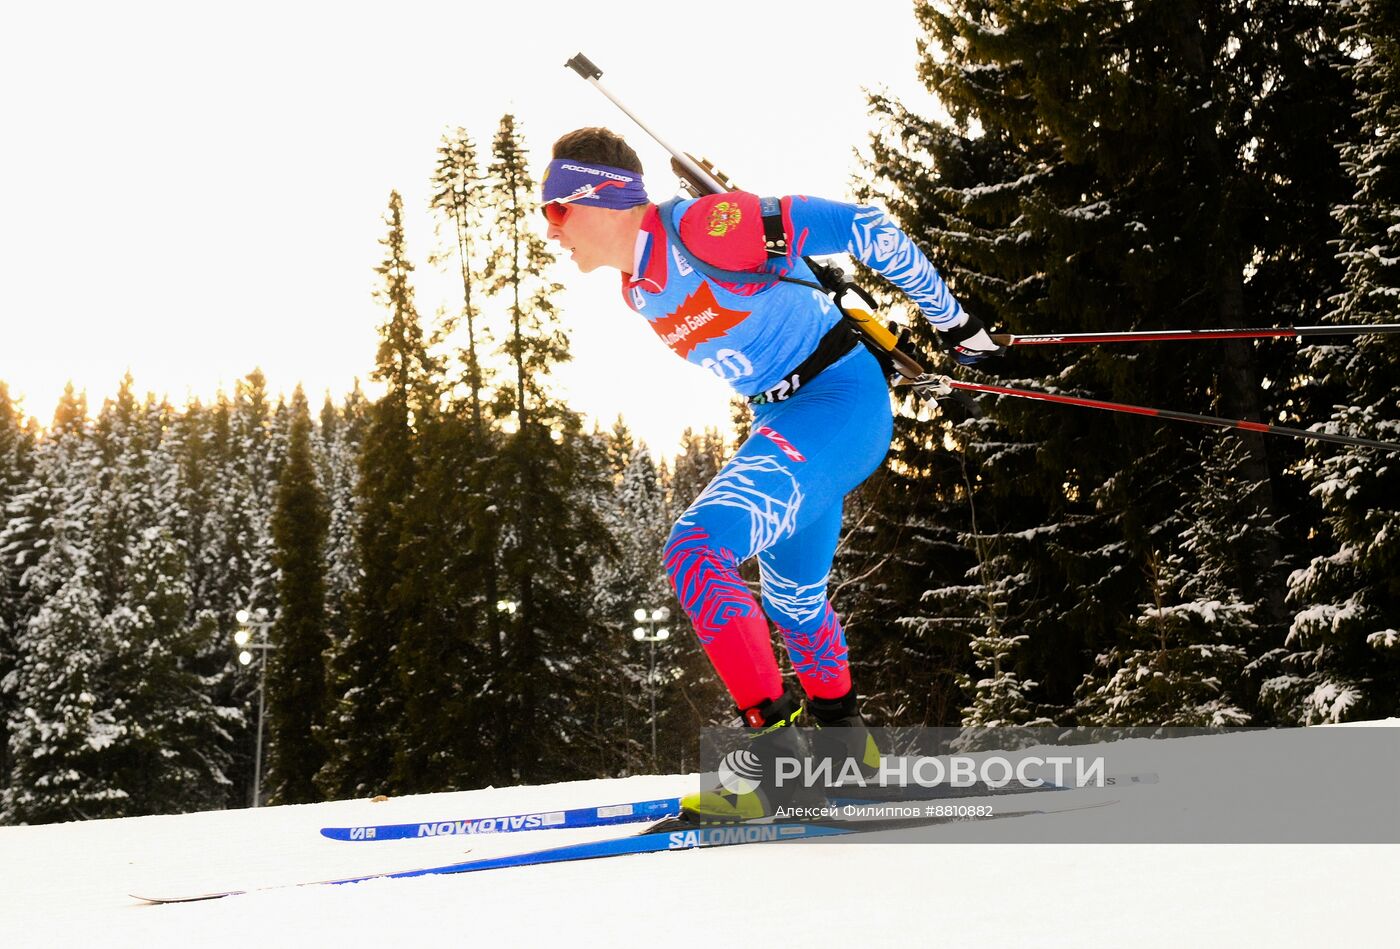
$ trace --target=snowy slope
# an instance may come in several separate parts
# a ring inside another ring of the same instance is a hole
[[[1107,946],[1393,944],[1393,882],[1400,877],[1400,845],[971,844],[967,825],[942,828],[934,845],[796,843],[634,856],[589,862],[342,886],[281,889],[201,903],[150,907],[128,898],[131,891],[184,892],[273,884],[435,864],[573,841],[626,833],[627,827],[352,844],[325,840],[318,827],[483,816],[669,796],[690,790],[694,777],[662,776],[276,808],[0,829],[0,938],[5,946],[394,946],[446,941],[449,945],[778,945]],[[1264,734],[1145,743],[1113,757],[1113,771],[1157,771],[1159,784],[1106,792],[1119,803],[1096,810],[1019,819],[1061,822],[1063,833],[1109,821],[1125,833],[1165,803],[1185,814],[1217,806],[1210,788],[1173,782],[1172,759],[1194,742],[1267,742]]]

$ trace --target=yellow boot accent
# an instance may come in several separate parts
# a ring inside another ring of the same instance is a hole
[[[753,792],[736,796],[730,792],[717,789],[683,796],[680,800],[681,816],[699,823],[730,823],[752,820],[767,816],[763,803]]]
[[[881,769],[882,756],[880,750],[876,744],[872,735],[867,732],[867,739],[862,760],[862,764],[877,772]]]

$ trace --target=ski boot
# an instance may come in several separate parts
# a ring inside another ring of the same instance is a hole
[[[847,778],[853,778],[852,763],[864,780],[868,781],[878,776],[881,766],[881,752],[858,710],[855,686],[845,696],[833,699],[807,698],[807,710],[815,727],[810,740],[815,760],[819,766],[829,761],[833,780],[838,779],[845,770]]]
[[[812,755],[804,730],[797,727],[803,713],[802,703],[786,691],[782,696],[742,711],[741,715],[750,733],[743,747],[727,755],[720,767],[721,785],[713,789],[681,797],[679,821],[695,824],[732,823],[772,819],[780,808],[795,808],[810,812],[828,807],[829,803],[823,789],[806,787],[800,776],[786,779],[780,786],[776,780],[778,759],[795,759],[806,763]]]

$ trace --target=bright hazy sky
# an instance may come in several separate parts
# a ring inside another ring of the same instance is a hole
[[[854,156],[870,130],[863,89],[887,88],[924,112],[933,108],[913,77],[916,52],[911,0],[828,2],[465,2],[192,4],[116,2],[10,4],[0,36],[1,220],[0,375],[30,414],[47,423],[67,379],[86,391],[94,411],[129,369],[140,393],[207,399],[259,366],[276,394],[303,382],[315,406],[328,390],[336,400],[370,370],[384,309],[372,299],[390,189],[403,194],[419,312],[429,322],[458,286],[426,263],[438,243],[426,204],[436,148],[445,129],[463,125],[485,154],[503,112],[517,115],[538,177],[556,135],[582,125],[605,125],[625,134],[641,154],[654,200],[675,193],[664,152],[563,62],[581,50],[605,72],[602,82],[669,142],[714,159],[747,190],[849,198]],[[555,270],[575,361],[558,373],[558,390],[577,409],[608,424],[620,412],[655,451],[671,454],[684,427],[727,423],[727,388],[670,353],[620,299],[613,270],[581,275],[564,259]]]

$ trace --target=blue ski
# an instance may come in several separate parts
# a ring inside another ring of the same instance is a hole
[[[602,806],[532,812],[505,816],[405,823],[320,828],[320,833],[327,838],[342,841],[378,841],[445,836],[507,833],[547,829],[582,828],[654,821],[679,814],[679,798],[667,798]],[[1013,785],[998,788],[979,783],[964,787],[944,785],[926,788],[906,786],[876,785],[836,789],[831,792],[832,801],[837,804],[908,800],[924,801],[968,797],[994,796],[1045,791],[1074,790],[1070,787],[1048,784],[1032,787]],[[1122,787],[1131,784],[1156,784],[1156,773],[1109,775],[1104,782],[1106,787]]]
[[[687,828],[666,832],[649,829],[641,834],[599,841],[575,844],[498,857],[482,858],[439,866],[333,881],[337,884],[361,882],[365,879],[401,879],[428,875],[449,874],[583,860],[614,856],[841,835],[854,832],[844,827],[809,823],[729,825]]]
[[[533,812],[505,816],[407,823],[321,828],[320,834],[331,839],[346,841],[388,840],[459,835],[494,834],[549,829],[597,827],[657,820],[679,814],[679,797],[602,806]]]
[[[334,884],[356,883],[372,879],[402,879],[429,875],[450,874],[593,859],[614,856],[850,835],[922,828],[951,823],[975,822],[1092,809],[1117,803],[1111,800],[1084,804],[965,815],[813,822],[696,826],[668,818],[634,836],[564,846],[499,857],[475,859],[440,866],[329,881]]]
[[[192,895],[160,897],[132,894],[134,898],[151,903],[193,902],[274,889],[314,885],[339,885],[381,879],[401,879],[431,875],[453,874],[639,854],[830,837],[927,827],[942,824],[1011,818],[1098,808],[1117,802],[1111,800],[1084,804],[1000,812],[982,815],[903,818],[847,821],[691,826],[670,818],[630,836],[561,846],[498,857],[480,858],[437,866],[286,885],[218,891]]]

